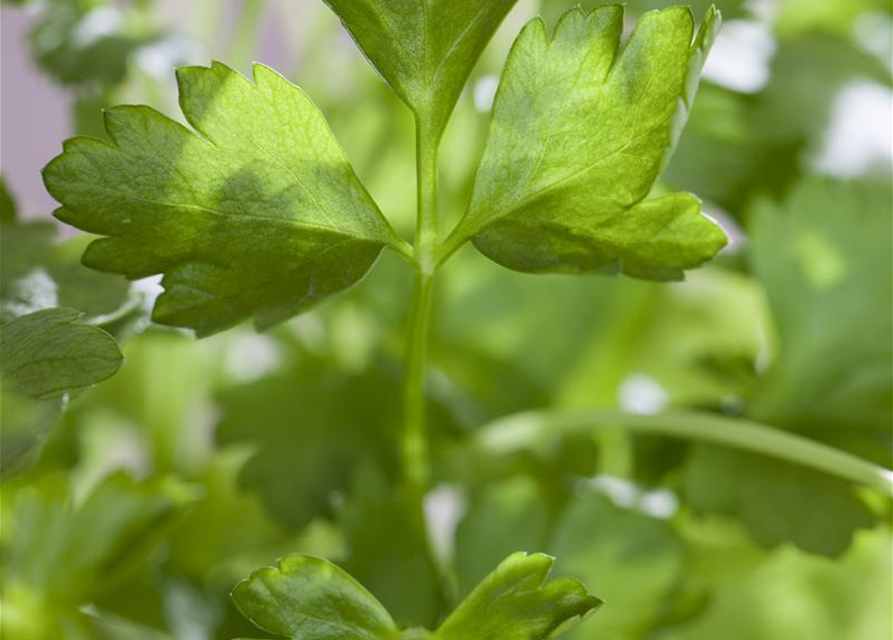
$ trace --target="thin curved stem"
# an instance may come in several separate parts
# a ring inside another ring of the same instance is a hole
[[[589,410],[526,412],[499,419],[480,430],[476,437],[476,444],[488,453],[504,454],[533,446],[556,433],[618,429],[634,433],[646,433],[709,442],[765,455],[814,469],[848,480],[875,488],[893,498],[893,472],[853,455],[804,437],[752,421],[693,412],[677,412],[655,415],[631,414],[613,410]]]

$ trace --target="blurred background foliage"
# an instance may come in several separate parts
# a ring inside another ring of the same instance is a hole
[[[437,487],[427,498],[433,545],[414,529],[395,484],[402,340],[410,273],[386,253],[367,279],[348,293],[264,335],[244,327],[200,342],[147,321],[157,282],[124,283],[76,264],[85,238],[57,235],[47,211],[16,211],[16,184],[3,184],[2,321],[48,306],[72,306],[122,341],[124,364],[117,375],[98,386],[21,406],[3,395],[4,449],[13,441],[28,451],[2,483],[0,626],[11,640],[214,640],[257,634],[233,609],[227,592],[253,569],[295,551],[324,555],[344,565],[405,623],[430,625],[506,554],[519,549],[547,551],[608,604],[570,637],[582,640],[886,640],[892,636],[890,503],[872,492],[813,471],[739,451],[608,429],[553,437],[506,459],[492,460],[475,450],[473,434],[500,416],[529,409],[602,407],[652,415],[673,407],[748,418],[833,445],[890,468],[893,409],[891,144],[893,19],[889,0],[717,0],[726,21],[679,148],[663,177],[663,187],[695,192],[733,240],[718,260],[681,283],[666,285],[598,277],[528,276],[499,268],[467,246],[443,272],[437,293],[429,386]],[[398,229],[408,236],[414,216],[414,140],[410,115],[366,63],[322,2],[301,1],[4,0],[3,16],[28,16],[27,48],[37,68],[71,95],[70,132],[103,137],[100,108],[121,102],[144,102],[178,118],[172,66],[219,59],[245,72],[253,58],[273,64],[309,93],[326,114],[362,181]],[[460,101],[442,147],[442,201],[448,226],[461,215],[483,145],[500,68],[518,28],[538,13],[551,24],[577,0],[521,0],[487,50]],[[669,4],[660,0],[629,0],[627,18]],[[271,39],[277,42],[275,61],[262,58]],[[4,101],[16,99],[4,76]],[[696,16],[710,3],[692,0]]]

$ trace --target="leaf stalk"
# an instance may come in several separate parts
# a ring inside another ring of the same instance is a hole
[[[561,433],[588,432],[617,429],[632,433],[645,433],[713,443],[768,456],[823,472],[837,477],[880,490],[889,497],[893,497],[893,472],[856,456],[802,436],[752,421],[697,412],[675,412],[655,415],[635,414],[603,409],[586,409],[563,411],[535,411],[519,413],[496,420],[478,431],[475,442],[476,448],[489,454],[504,455],[530,446]]]

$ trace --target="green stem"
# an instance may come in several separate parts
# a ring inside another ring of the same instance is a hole
[[[634,433],[647,433],[709,442],[769,456],[824,472],[848,480],[876,488],[893,498],[893,472],[850,454],[801,436],[747,420],[692,412],[678,412],[656,415],[629,414],[613,410],[592,410],[525,412],[500,419],[478,431],[476,444],[488,453],[504,454],[535,445],[559,433],[613,429],[619,429]]]
[[[425,374],[435,266],[433,258],[438,244],[438,223],[437,158],[438,138],[426,125],[427,118],[417,114],[417,219],[413,257],[416,271],[408,325],[404,388],[404,428],[401,440],[401,454],[407,486],[420,507],[430,479],[425,391]]]
[[[404,429],[401,441],[401,452],[406,484],[413,497],[421,504],[429,482],[428,442],[426,429],[425,376],[427,344],[433,286],[433,277],[418,272],[415,279],[410,310],[404,384]]]

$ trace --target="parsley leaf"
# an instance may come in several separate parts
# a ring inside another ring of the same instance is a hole
[[[446,256],[469,238],[486,256],[511,269],[530,272],[568,272],[619,271],[641,279],[675,279],[714,256],[727,241],[719,227],[701,214],[699,200],[688,193],[675,193],[647,199],[678,138],[694,97],[701,67],[720,24],[719,13],[711,8],[696,36],[690,10],[679,6],[643,15],[628,41],[622,46],[623,8],[612,4],[587,13],[578,8],[565,14],[550,39],[542,20],[534,20],[522,30],[509,56],[495,101],[491,129],[468,210],[446,245]]]
[[[846,481],[816,471],[751,453],[699,444],[689,463],[685,476],[685,495],[690,505],[698,511],[717,511],[735,515],[758,543],[771,548],[789,541],[808,552],[834,557],[841,554],[849,547],[856,529],[871,527],[875,518]]]
[[[65,394],[95,384],[113,375],[122,365],[122,355],[114,338],[100,328],[78,323],[81,312],[65,308],[52,308],[30,313],[0,325],[0,381],[2,385],[3,418],[0,429],[3,445],[0,449],[0,476],[6,476],[23,466],[28,455],[37,450],[63,408]]]
[[[236,586],[232,595],[239,610],[257,626],[271,633],[300,640],[372,640],[397,637],[399,632],[387,611],[367,590],[343,570],[323,559],[305,555],[293,555],[279,561],[278,566],[261,569]]]
[[[87,236],[72,238],[58,244],[54,243],[57,233],[56,224],[36,222],[25,224],[3,223],[0,241],[0,322],[5,322],[19,316],[50,307],[67,307],[79,310],[95,324],[106,324],[137,308],[139,300],[127,282],[110,275],[98,273],[82,266],[78,260],[87,240]]]
[[[564,577],[545,583],[555,559],[543,554],[530,554],[519,552],[510,556],[482,581],[436,631],[436,640],[488,640],[496,638],[511,638],[515,640],[541,640],[585,617],[599,607],[602,601],[588,594],[583,585],[575,579]]]
[[[392,2],[388,0],[325,0],[342,21],[366,56],[403,101],[416,113],[425,112],[431,120],[430,125],[438,136],[442,133],[472,69],[498,26],[517,0],[479,0],[475,2],[457,2],[453,0],[412,0],[408,2]]]
[[[92,243],[82,259],[89,267],[137,278],[164,272],[164,292],[158,299],[152,316],[159,323],[193,328],[200,337],[219,331],[252,316],[258,329],[267,328],[356,283],[370,269],[384,245],[403,246],[359,181],[319,110],[302,91],[265,65],[254,65],[254,83],[217,62],[211,68],[189,67],[178,70],[181,109],[199,135],[145,106],[122,106],[107,110],[104,122],[112,144],[84,138],[73,138],[43,172],[48,190],[63,206],[54,214],[65,222],[88,231],[109,236]]]
[[[35,639],[97,637],[91,634],[82,636],[73,632],[75,628],[89,629],[97,619],[81,609],[118,589],[145,566],[151,553],[197,498],[194,488],[168,477],[137,482],[121,472],[108,477],[84,499],[74,504],[70,486],[59,476],[51,476],[36,482],[3,484],[3,506],[9,510],[9,525],[4,512],[4,588],[0,600],[4,612],[3,631],[11,637]]]
[[[54,308],[38,311],[18,318],[0,326],[0,358],[4,390],[39,397],[61,393],[95,384],[113,375],[121,365],[122,357],[115,340],[103,330],[96,327],[77,323],[81,313],[68,308]]]
[[[811,179],[797,185],[782,205],[766,199],[756,201],[751,213],[753,238],[752,267],[765,288],[778,336],[777,353],[766,374],[753,407],[753,416],[772,424],[809,431],[813,436],[836,441],[844,434],[872,442],[870,453],[864,443],[858,449],[889,465],[890,417],[893,407],[893,314],[893,245],[889,242],[893,231],[893,202],[888,184],[840,183]]]

